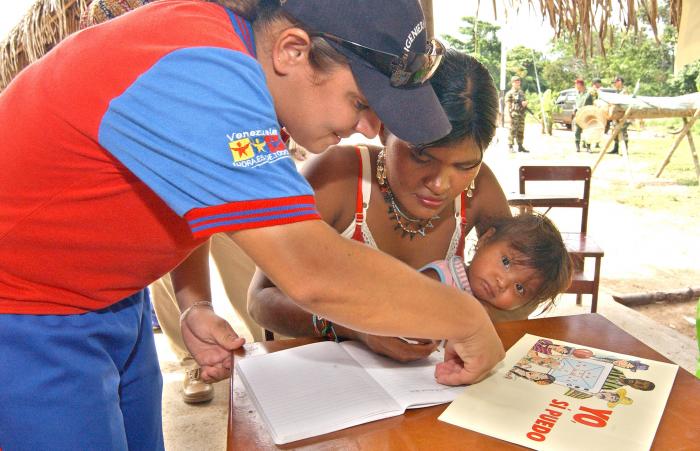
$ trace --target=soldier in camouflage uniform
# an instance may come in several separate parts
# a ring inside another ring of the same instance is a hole
[[[513,145],[516,140],[518,144],[518,152],[528,152],[523,145],[524,136],[525,114],[527,106],[527,101],[524,93],[521,89],[521,78],[514,75],[511,79],[511,89],[506,93],[505,102],[510,118],[509,150],[513,151]]]
[[[575,127],[575,141],[576,151],[580,152],[582,128],[575,123],[575,119],[576,111],[584,106],[590,105],[594,104],[590,92],[586,92],[584,80],[579,78],[575,81],[575,85],[577,92],[577,98],[576,96],[574,115],[572,121]],[[585,149],[590,153],[590,144],[584,143]]]
[[[622,126],[619,134],[615,137],[615,141],[613,149],[608,153],[613,154],[619,154],[619,137],[622,136],[625,146],[626,151],[629,151],[628,142],[628,132],[627,130],[630,122],[626,121]],[[617,76],[614,80],[614,86],[618,94],[626,95],[627,93],[626,89],[624,86],[624,80],[621,76]]]

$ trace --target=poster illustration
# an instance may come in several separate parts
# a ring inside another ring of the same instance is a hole
[[[439,419],[449,423],[534,449],[547,450],[621,450],[649,450],[677,372],[678,365],[646,359],[527,334],[508,351],[505,359],[484,381],[469,387],[446,409]]]

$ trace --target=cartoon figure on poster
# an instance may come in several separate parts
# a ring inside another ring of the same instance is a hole
[[[633,372],[648,370],[649,366],[637,360],[628,360],[613,356],[599,356],[587,349],[575,348],[554,343],[547,339],[539,339],[519,362],[507,372],[505,377],[509,379],[520,378],[532,381],[539,385],[557,384],[567,387],[564,395],[579,399],[594,398],[607,402],[609,409],[619,405],[630,405],[634,402],[627,394],[627,387],[648,392],[655,388],[655,384],[649,380],[629,378],[622,370],[625,369]]]

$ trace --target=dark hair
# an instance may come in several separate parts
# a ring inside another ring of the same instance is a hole
[[[255,30],[263,32],[269,29],[271,25],[280,22],[286,22],[292,27],[298,27],[310,34],[310,29],[282,10],[279,0],[207,0],[224,6],[247,20],[252,21]],[[323,73],[328,72],[337,66],[349,64],[346,58],[321,37],[311,37],[311,49],[309,55],[309,60],[312,67],[319,72]]]
[[[552,301],[569,287],[571,281],[573,266],[571,258],[562,239],[561,234],[551,220],[545,216],[537,213],[524,213],[510,218],[504,218],[494,221],[490,226],[495,228],[495,232],[488,241],[507,241],[510,248],[522,255],[521,259],[514,261],[513,264],[521,265],[534,269],[542,279],[542,284],[531,300],[537,302]]]
[[[460,141],[467,137],[472,138],[482,153],[488,146],[495,134],[498,109],[498,94],[492,78],[485,66],[472,56],[453,49],[447,49],[440,65],[430,82],[452,126],[452,131],[446,136],[424,147],[431,147],[449,145]]]
[[[635,379],[631,378],[620,377],[619,382],[623,384],[642,391],[650,391],[654,390],[655,386],[653,382],[643,379]],[[640,381],[641,385],[638,384]]]

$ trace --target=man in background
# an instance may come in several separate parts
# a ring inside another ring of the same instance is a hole
[[[524,126],[527,103],[524,92],[521,89],[521,80],[519,76],[513,76],[511,79],[511,88],[506,94],[505,99],[505,103],[507,107],[510,118],[509,151],[513,152],[513,146],[515,141],[517,141],[518,147],[518,152],[530,152],[523,147],[524,133]]]
[[[625,121],[622,125],[621,130],[615,138],[613,149],[608,153],[613,154],[619,154],[619,139],[621,135],[623,139],[625,144],[626,151],[629,151],[628,142],[628,131],[629,122]],[[614,80],[614,87],[617,93],[623,95],[628,95],[627,91],[624,85],[624,78],[620,76],[616,76]]]
[[[575,140],[576,152],[580,152],[582,128],[575,121],[576,112],[584,106],[591,105],[593,104],[593,99],[591,96],[590,92],[586,91],[584,81],[581,77],[575,80],[575,87],[577,91],[577,97],[576,97],[574,113],[572,120],[575,128]],[[584,146],[588,153],[590,151],[590,144],[584,142]]]

